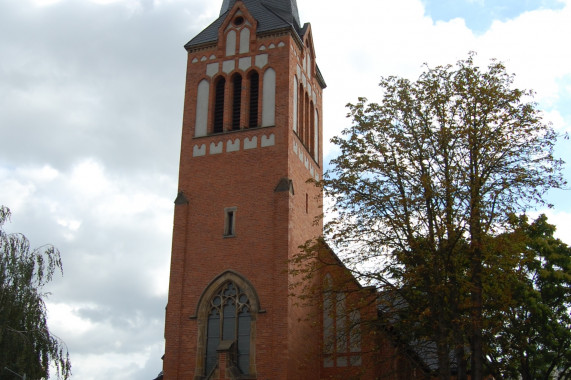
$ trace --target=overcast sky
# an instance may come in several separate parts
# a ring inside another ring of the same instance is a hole
[[[173,204],[176,195],[186,60],[183,45],[217,17],[223,0],[0,0],[0,204],[10,207],[14,215],[7,229],[25,233],[35,247],[50,242],[63,252],[64,276],[53,281],[49,302],[51,328],[68,344],[76,380],[152,380],[162,368],[164,309],[167,299]],[[466,58],[469,51],[477,51],[479,64],[486,65],[492,56],[506,63],[508,71],[517,74],[517,87],[537,90],[536,100],[560,133],[571,129],[571,0],[298,0],[301,20],[312,24],[317,60],[326,81],[324,119],[325,141],[348,125],[345,104],[363,96],[379,102],[378,82],[381,76],[398,75],[416,79],[425,61],[433,67]],[[549,194],[555,208],[548,211],[549,220],[558,226],[558,236],[571,245],[571,197],[568,190]],[[563,139],[557,145],[557,153],[571,163],[571,142]],[[324,151],[330,159],[336,152],[328,145]],[[571,180],[569,164],[564,175]]]

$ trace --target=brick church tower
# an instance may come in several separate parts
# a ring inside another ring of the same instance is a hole
[[[301,25],[295,0],[223,0],[220,17],[185,45],[188,55],[179,179],[179,193],[175,205],[170,284],[166,314],[164,372],[164,379],[319,379],[321,329],[308,316],[317,315],[288,296],[293,279],[288,271],[289,261],[306,240],[322,235],[322,226],[314,221],[322,212],[320,191],[308,179],[320,179],[322,175],[322,99],[325,83],[317,67],[310,24]]]

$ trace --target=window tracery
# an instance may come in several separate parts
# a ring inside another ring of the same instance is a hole
[[[359,366],[362,364],[361,353],[361,333],[360,329],[361,317],[359,310],[353,310],[347,307],[347,297],[346,293],[333,290],[332,282],[332,278],[328,273],[324,279],[323,302],[323,352],[324,356],[323,363],[324,368],[337,367]]]
[[[232,370],[239,379],[255,379],[257,375],[255,359],[256,355],[256,324],[257,316],[261,312],[259,298],[255,289],[251,283],[239,273],[230,270],[222,273],[213,279],[205,288],[197,304],[196,314],[190,318],[197,321],[197,353],[194,380],[209,378],[219,367],[220,354],[225,354],[226,368]]]
[[[250,344],[251,308],[250,301],[246,293],[241,290],[233,281],[228,281],[222,286],[220,290],[210,301],[210,310],[208,315],[207,330],[205,368],[205,373],[208,374],[214,369],[217,363],[217,349],[222,341],[229,341],[234,342],[233,349],[233,363],[239,370],[243,374],[248,374],[250,365]]]

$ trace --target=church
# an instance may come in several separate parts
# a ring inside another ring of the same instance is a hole
[[[306,279],[292,271],[292,262],[305,242],[322,235],[322,192],[311,180],[319,181],[323,174],[323,100],[326,83],[318,67],[311,26],[300,22],[296,0],[223,0],[219,18],[184,45],[188,54],[179,175],[179,192],[175,202],[170,279],[165,326],[165,354],[163,358],[163,376],[164,380],[237,379],[283,380],[344,379],[400,379],[427,378],[428,366],[413,355],[403,355],[387,334],[366,332],[360,321],[376,315],[375,290],[360,287],[332,251],[325,248],[321,255],[328,264]],[[294,294],[301,280],[322,296],[316,302],[303,302]],[[341,280],[347,292],[333,291]]]

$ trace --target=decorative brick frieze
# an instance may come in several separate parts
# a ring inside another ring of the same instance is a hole
[[[208,154],[213,155],[218,154],[235,152],[240,151],[242,145],[244,150],[255,149],[259,147],[264,148],[275,146],[275,133],[271,133],[267,135],[263,133],[260,137],[260,143],[258,147],[258,136],[246,137],[242,140],[239,138],[215,141],[208,144],[209,147]],[[193,144],[193,152],[192,156],[195,157],[205,156],[207,154],[206,149],[206,144],[202,143]]]
[[[303,146],[298,143],[297,137],[294,137],[294,140],[292,144],[292,149],[294,153],[304,165],[308,171],[311,177],[318,181],[320,180],[320,171],[313,163],[313,159],[308,156],[307,152]]]

